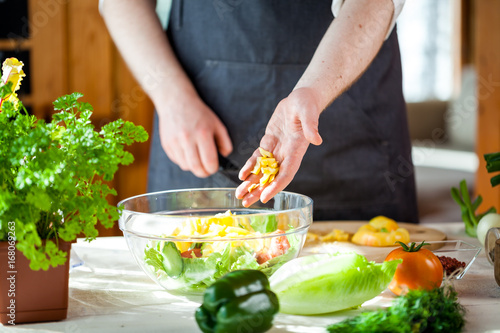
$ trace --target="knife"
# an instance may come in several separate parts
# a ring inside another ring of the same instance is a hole
[[[219,173],[221,174],[233,182],[237,184],[241,184],[241,180],[238,177],[238,172],[239,174],[240,167],[233,163],[232,161],[225,157],[220,154],[218,155],[219,165]]]

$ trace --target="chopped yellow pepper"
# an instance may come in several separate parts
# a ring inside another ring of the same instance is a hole
[[[383,216],[377,216],[369,221],[369,223],[361,226],[352,238],[352,242],[359,245],[374,246],[393,246],[398,241],[405,243],[410,243],[410,238],[408,230],[404,228],[400,228],[394,220]]]
[[[271,153],[260,147],[258,148],[261,155],[266,158],[271,158],[273,157],[272,153]]]
[[[350,235],[350,234],[342,230],[338,229],[333,229],[331,232],[323,236],[320,236],[319,239],[324,242],[334,242],[336,241],[345,242],[349,241]]]
[[[255,232],[251,226],[247,217],[235,215],[231,211],[227,211],[224,213],[214,215],[216,216],[202,217],[198,217],[194,216],[187,219],[172,232],[172,236],[181,239],[185,237],[186,241],[180,241],[174,242],[178,249],[182,252],[188,251],[192,244],[192,242],[188,241],[191,237],[197,237],[201,236],[215,238],[236,238],[250,235]]]
[[[258,175],[262,172],[263,175],[260,179],[259,184],[253,184],[248,188],[248,192],[252,191],[260,186],[264,186],[267,183],[271,183],[275,178],[279,170],[279,166],[278,163],[271,152],[269,152],[260,147],[259,146],[259,151],[262,156],[257,158],[256,163],[251,173]]]
[[[261,185],[259,184],[253,184],[248,188],[248,192],[250,192],[259,187]]]

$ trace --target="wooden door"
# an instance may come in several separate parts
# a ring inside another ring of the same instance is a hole
[[[500,0],[482,0],[473,2],[474,6],[473,18],[474,24],[474,61],[478,76],[477,89],[478,115],[477,146],[476,150],[480,162],[476,175],[476,194],[481,194],[484,200],[482,207],[484,211],[487,207],[495,206],[500,212],[500,186],[493,188],[490,183],[490,179],[493,175],[487,173],[483,156],[485,153],[500,152]]]

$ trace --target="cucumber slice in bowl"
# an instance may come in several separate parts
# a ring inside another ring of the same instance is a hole
[[[182,260],[181,254],[174,243],[174,242],[170,241],[165,243],[162,250],[163,258],[163,265],[166,273],[169,277],[173,278],[177,278],[182,274],[184,267],[183,258]]]

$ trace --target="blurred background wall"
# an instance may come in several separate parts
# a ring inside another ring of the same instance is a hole
[[[93,122],[97,128],[116,118],[123,118],[145,127],[149,132],[152,125],[153,106],[141,88],[133,78],[121,59],[110,38],[98,10],[98,0],[0,0],[0,59],[15,56],[24,62],[27,75],[19,94],[21,99],[28,110],[40,118],[49,118],[53,111],[52,102],[59,96],[77,91],[84,94],[83,99],[94,107]],[[119,196],[108,199],[113,203],[130,196],[146,192],[147,169],[149,149],[149,142],[134,145],[129,148],[135,158],[135,163],[120,168],[111,185],[117,190]],[[102,230],[101,235],[116,234],[120,232],[117,226],[113,229]]]
[[[491,189],[481,154],[500,150],[500,0],[408,0],[397,23],[403,63],[404,91],[408,104],[409,125],[413,141],[421,215],[423,221],[459,220],[461,214],[448,197],[450,186],[457,186],[460,179],[467,179],[472,190],[485,198],[484,208],[494,205],[500,210],[500,189]],[[151,129],[153,105],[130,74],[113,45],[98,11],[98,0],[0,0],[0,59],[15,56],[24,62],[27,77],[22,86],[20,96],[29,111],[41,118],[48,118],[53,111],[51,103],[59,96],[76,91],[83,93],[85,100],[94,106],[93,123],[98,127],[113,119],[122,118]],[[146,192],[147,169],[149,148],[148,142],[129,147],[135,158],[134,164],[120,169],[112,184],[118,192],[118,196],[109,200],[115,203],[124,198]],[[159,0],[162,21],[166,22],[169,0]],[[231,9],[238,2],[219,0],[213,3],[221,8]],[[118,228],[102,231],[102,235],[119,233]]]

